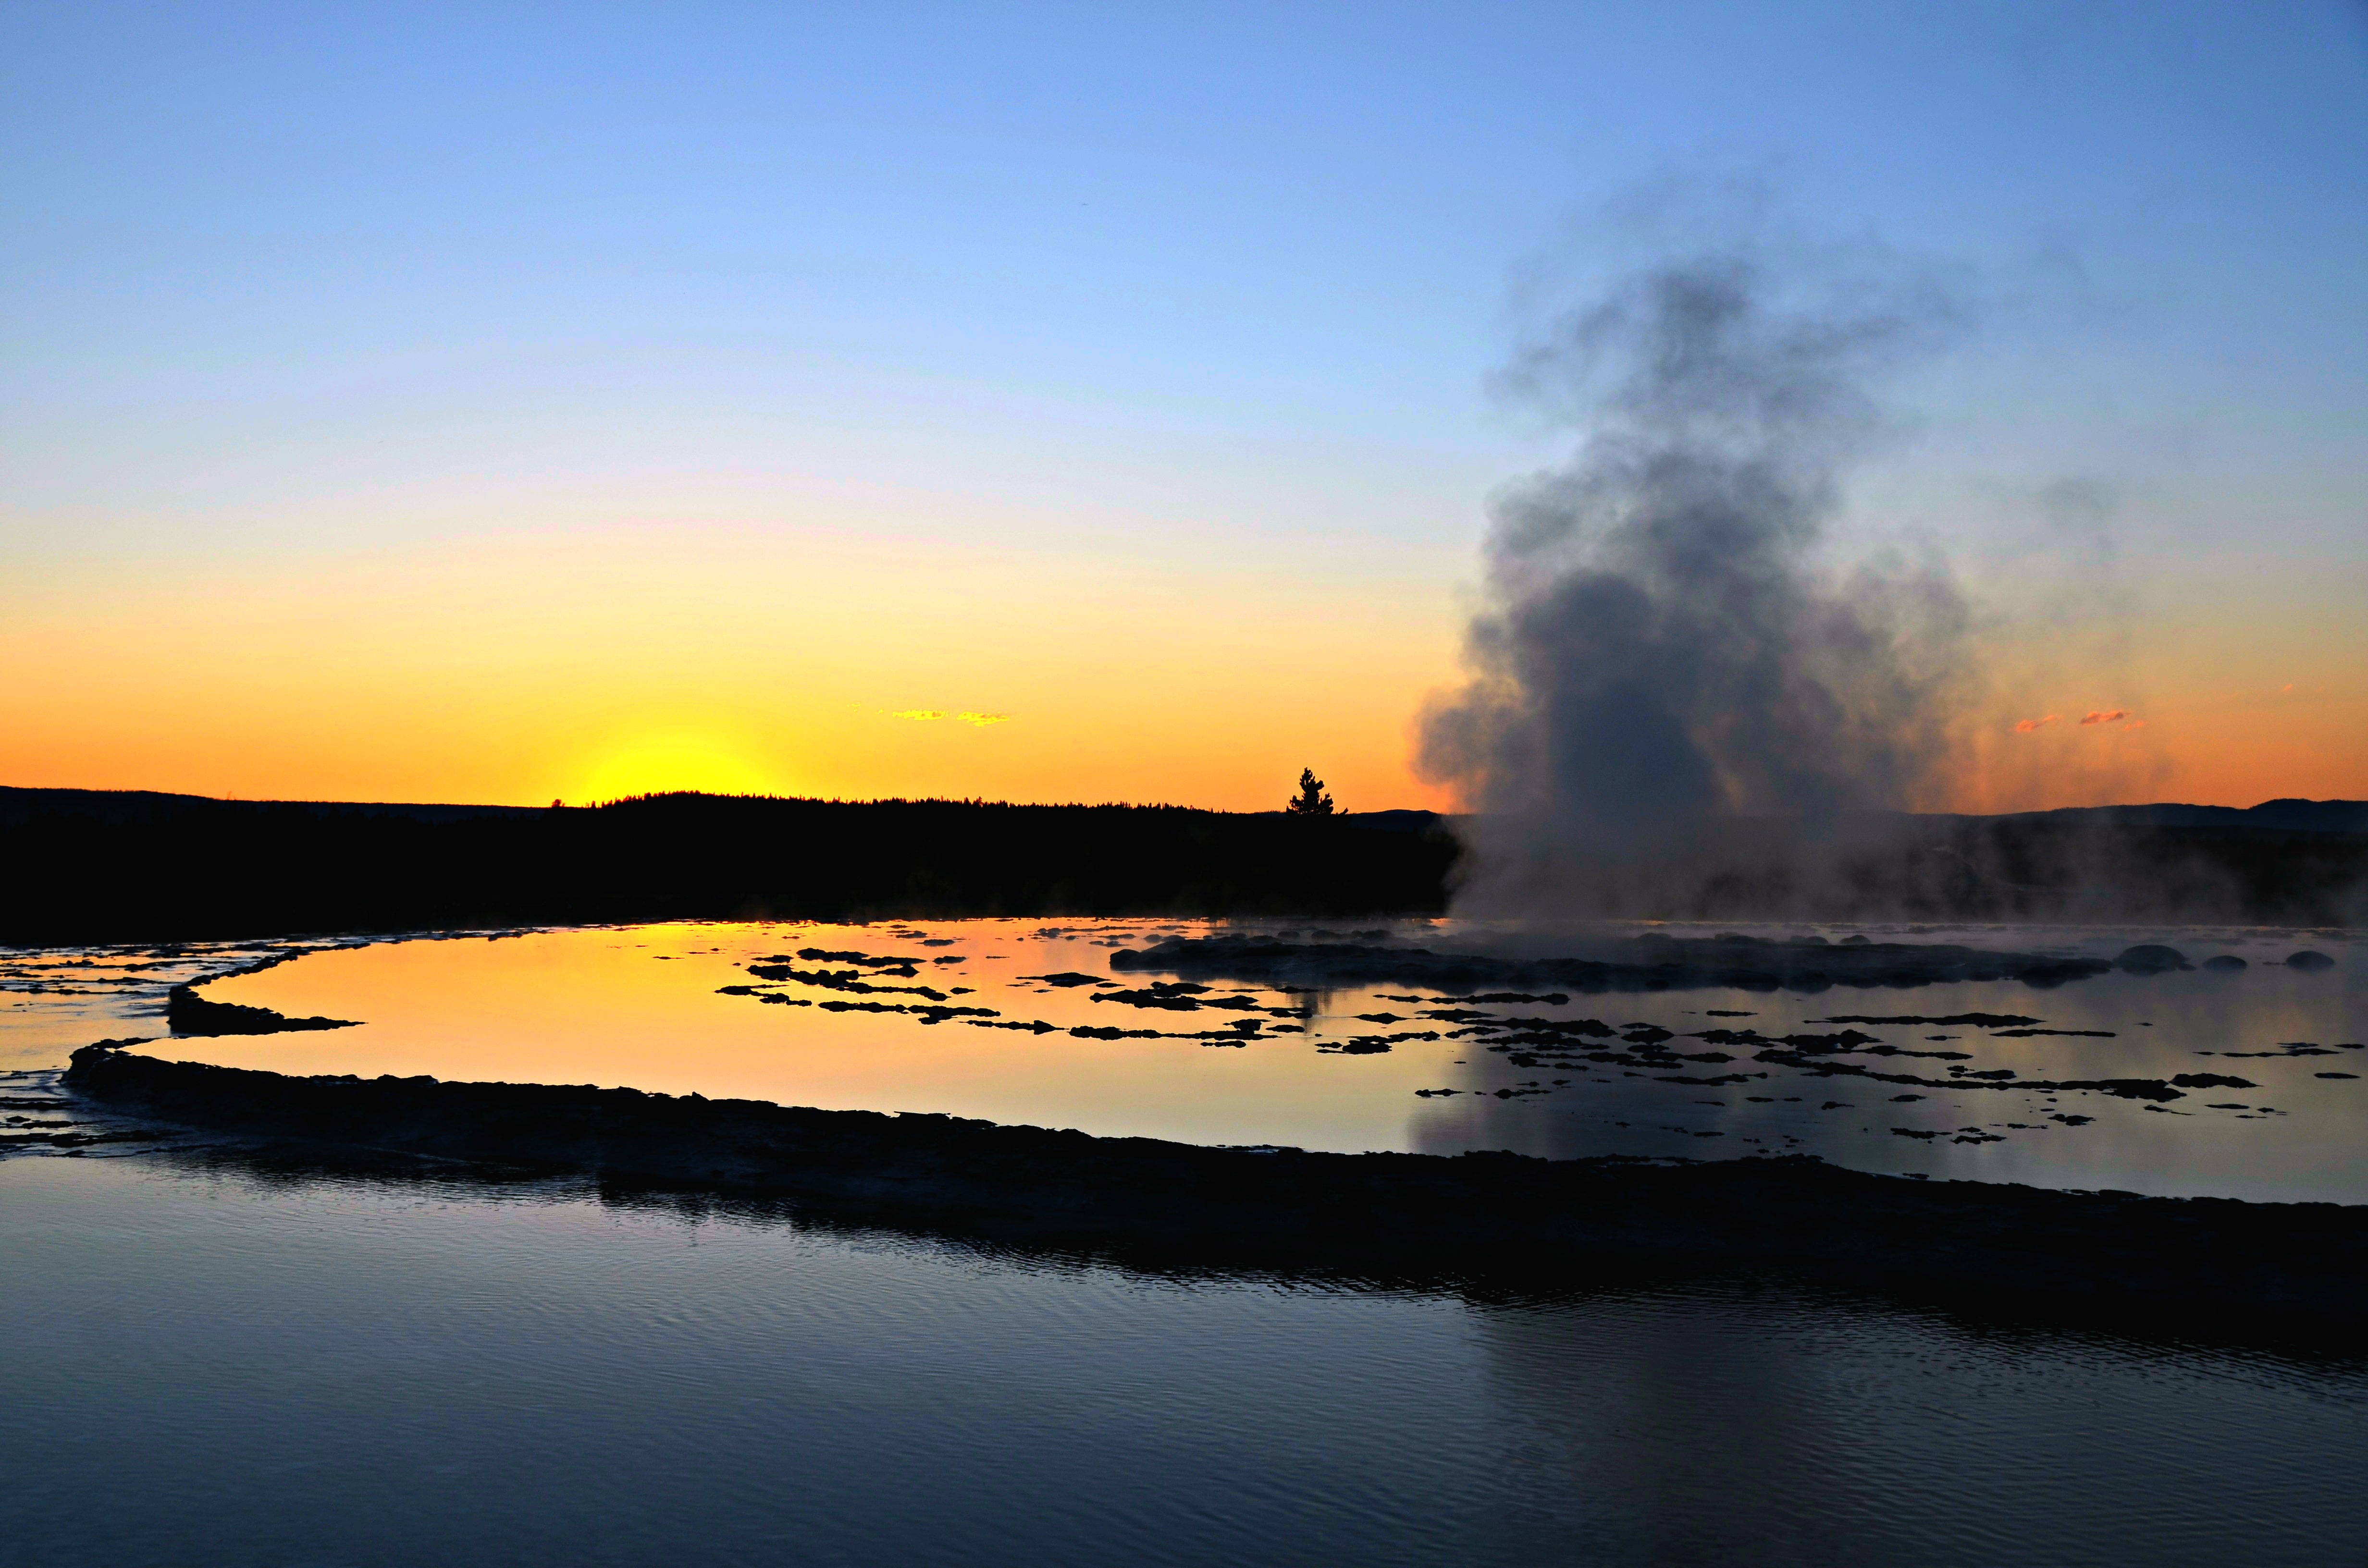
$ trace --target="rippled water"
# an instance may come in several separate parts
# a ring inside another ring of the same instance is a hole
[[[2245,971],[2105,975],[2044,989],[2012,982],[1770,994],[1702,989],[1472,1008],[1385,985],[1313,995],[1221,984],[1192,1012],[1113,1000],[1156,975],[1121,973],[1122,985],[1046,984],[1039,975],[1111,977],[1110,952],[1208,928],[1196,923],[954,921],[898,927],[690,925],[539,933],[497,940],[404,942],[325,952],[210,986],[211,997],[363,1022],[351,1030],[171,1041],[172,1056],[285,1071],[613,1085],[822,1107],[931,1111],[1096,1132],[1349,1151],[1508,1149],[1549,1155],[1815,1153],[1860,1169],[2162,1193],[2368,1202],[2368,973],[2344,934],[1997,929],[1935,931],[1910,939],[2112,955],[2138,939],[2175,939],[2195,959],[2249,952]],[[1754,1062],[1748,1048],[1724,1047],[1736,1061],[1665,1071],[1608,1063],[1570,1070],[1529,1066],[1426,1013],[1442,1011],[1652,1024],[1683,1037],[1716,1028],[1818,1032],[1834,1015],[2015,1015],[2063,1034],[2021,1035],[1975,1027],[1868,1026],[1861,1030],[1910,1055],[1834,1058],[1917,1082],[1833,1075]],[[2005,1069],[2025,1081],[2236,1077],[2157,1103],[2091,1091],[2002,1088],[1975,1074]],[[913,977],[872,974],[873,992],[753,976],[748,966],[780,955],[801,975],[854,974],[848,960],[797,960],[799,951],[915,958]],[[1494,949],[1552,939],[1428,922],[1390,928],[1399,943]],[[2319,973],[2271,962],[2305,944],[2337,957]],[[1079,1028],[1180,1038],[1080,1039]],[[983,1010],[950,1017],[864,1007]]]
[[[14,1145],[0,1165],[0,1568],[64,1560],[131,1563],[881,1562],[2353,1564],[2368,1556],[2368,1344],[2279,1347],[2273,1324],[2207,1344],[2087,1321],[1989,1320],[1728,1274],[1385,1280],[1179,1271],[1135,1259],[995,1250],[950,1236],[841,1224],[814,1208],[631,1198],[571,1180],[497,1184],[437,1169],[367,1176],[290,1168],[190,1139],[177,1144]],[[1036,936],[1036,925],[912,928],[665,926],[327,949],[208,987],[219,998],[370,1020],[323,1033],[159,1042],[149,1050],[301,1069],[604,1082],[1331,1147],[1599,1147],[1652,1109],[1688,1150],[1819,1124],[1775,1077],[1717,1096],[1616,1076],[1531,1098],[1417,1097],[1416,1088],[1491,1089],[1533,1075],[1463,1041],[1402,1041],[1370,1056],[1318,1049],[1374,1034],[1361,994],[1258,1016],[1307,1029],[1235,1047],[1174,1039],[1102,1040],[821,1008],[822,1000],[928,1001],[779,983],[813,1007],[716,993],[784,949],[967,954],[930,987],[1011,1020],[1188,1033],[1225,1028],[1231,1012],[1141,1010],[1018,975],[1106,970],[1110,943],[1142,944],[1140,925]],[[2349,946],[2332,971],[2128,977],[1974,1001],[1975,986],[1807,997],[1700,993],[1573,1000],[1613,1023],[1750,1009],[1763,1027],[1847,1011],[2016,1010],[2112,1038],[1972,1039],[1981,1059],[2092,1076],[2337,1034],[2357,1012]],[[2231,1187],[2249,1161],[2272,1188],[2348,1181],[2353,1085],[2313,1077],[2331,1058],[2235,1058],[2284,1117],[2182,1119],[2082,1096],[2096,1122],[1991,1145],[1869,1135],[1828,1148],[1987,1173],[2085,1148],[2094,1168]],[[66,1050],[91,1038],[160,1034],[163,984],[253,961],[269,949],[19,954],[0,968],[0,1096],[56,1105],[19,1124],[74,1119],[53,1085]]]
[[[1472,1290],[1146,1274],[1109,1263],[985,1253],[927,1238],[811,1228],[780,1212],[621,1205],[566,1185],[517,1191],[313,1178],[145,1156],[0,1163],[0,1299],[10,1415],[0,1426],[0,1562],[313,1563],[713,1562],[2100,1563],[2355,1563],[2368,1535],[2368,1381],[2357,1366],[1985,1326],[1899,1309],[1714,1281],[1499,1297]]]

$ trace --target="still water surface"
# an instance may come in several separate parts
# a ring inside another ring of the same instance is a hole
[[[0,1162],[0,1299],[10,1411],[0,1429],[0,1564],[685,1562],[1248,1563],[2356,1564],[2368,1540],[2368,1381],[2359,1366],[1990,1328],[1897,1309],[1719,1283],[1520,1296],[1252,1278],[1158,1276],[1101,1262],[1005,1256],[922,1238],[804,1228],[788,1215],[609,1203],[569,1186],[518,1192],[297,1178],[151,1156]]]
[[[680,925],[379,945],[311,956],[208,987],[215,999],[363,1022],[356,1029],[169,1042],[173,1056],[290,1072],[599,1084],[828,1108],[930,1111],[1093,1132],[1344,1151],[1508,1149],[1558,1157],[1611,1153],[1705,1157],[1808,1152],[1859,1169],[2181,1195],[2368,1202],[2368,973],[2344,934],[2001,928],[1931,932],[1910,939],[2107,955],[2168,935],[2195,960],[2249,953],[2245,971],[2105,975],[2044,989],[2012,982],[1792,993],[1693,989],[1473,1009],[1386,985],[1312,994],[1221,985],[1203,999],[1257,1006],[1181,1012],[1112,999],[1158,976],[1110,971],[1110,952],[1212,928],[1197,923],[958,921],[904,926]],[[2065,1033],[2031,1036],[1976,1027],[1868,1026],[1863,1031],[1919,1056],[1841,1058],[1930,1082],[1889,1083],[1736,1061],[1670,1074],[1598,1064],[1580,1070],[1522,1067],[1425,1013],[1446,1010],[1652,1024],[1678,1035],[1745,1025],[1770,1036],[1827,1029],[1832,1015],[2013,1015]],[[913,977],[871,977],[882,990],[857,993],[749,972],[778,955],[803,975],[859,972],[799,951],[915,958]],[[2029,1091],[1973,1076],[2003,1069],[2032,1082],[2237,1077],[2156,1102],[2090,1091]],[[1400,944],[1500,949],[1529,937],[1426,922],[1390,929]],[[990,1018],[849,1009],[933,1006],[918,990]],[[2270,962],[2305,946],[2338,960],[2322,972]],[[1075,1028],[1118,1028],[1178,1038],[1080,1039]],[[1045,983],[1042,975],[1100,978],[1103,985]]]
[[[8,1399],[0,1428],[0,1568],[64,1560],[135,1563],[882,1562],[2356,1564],[2368,1553],[2368,1343],[2301,1348],[2144,1336],[2109,1324],[1988,1321],[1738,1276],[1632,1277],[1546,1288],[1483,1279],[1362,1280],[1165,1269],[1136,1260],[997,1250],[931,1234],[839,1225],[810,1209],[632,1199],[581,1184],[289,1170],[220,1148],[106,1145],[0,1157],[0,1336]],[[1462,1041],[1406,1041],[1361,1057],[1318,1047],[1373,1034],[1363,994],[1258,1017],[1305,1028],[1239,1046],[999,1030],[759,1000],[856,996],[787,981],[733,996],[750,962],[799,948],[966,956],[932,987],[1006,1019],[1204,1031],[1231,1016],[1141,1010],[1018,975],[1106,970],[1110,944],[1143,945],[1144,928],[965,925],[898,930],[674,926],[324,950],[208,988],[218,998],[369,1020],[323,1034],[159,1041],[151,1051],[302,1070],[608,1082],[1206,1138],[1342,1147],[1506,1146],[1697,1153],[1820,1125],[1776,1076],[1714,1094],[1613,1075],[1519,1099],[1416,1096],[1416,1088],[1490,1089],[1533,1076]],[[2127,977],[1990,997],[1978,986],[1808,997],[1702,993],[1574,999],[1570,1011],[1677,1028],[1693,1012],[1752,1009],[1768,1028],[1839,1012],[2021,1011],[2111,1038],[1973,1040],[1980,1058],[2090,1076],[2226,1060],[2192,1054],[2361,1038],[2349,945],[2331,971]],[[2019,1149],[2123,1186],[2327,1187],[2356,1180],[2356,1084],[2315,1076],[2349,1054],[2236,1059],[2281,1116],[2172,1118],[2085,1095],[2094,1123],[1980,1145],[1871,1134],[1826,1148],[1996,1175]],[[255,949],[16,955],[0,971],[0,1096],[43,1099],[73,1044],[162,1031],[161,986],[265,956]],[[1649,1112],[1688,1131],[1630,1145]]]

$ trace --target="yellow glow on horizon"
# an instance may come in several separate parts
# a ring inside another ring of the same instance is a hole
[[[584,775],[582,784],[565,798],[572,803],[593,803],[645,794],[689,790],[716,794],[757,794],[784,792],[780,781],[733,743],[704,733],[679,733],[642,735],[603,755]]]
[[[1458,804],[1411,771],[1415,722],[1428,693],[1459,680],[1463,609],[1440,559],[1295,547],[1255,558],[1111,558],[976,540],[938,540],[928,551],[825,530],[620,527],[561,535],[521,532],[267,562],[206,560],[126,574],[0,578],[0,784],[176,790],[246,798],[572,804],[671,790],[821,796],[1162,801],[1239,810],[1278,809],[1311,765],[1347,810]],[[2141,656],[2061,657],[2043,638],[2002,650],[1959,766],[1922,808],[1993,812],[2166,799],[2244,806],[2279,795],[2359,798],[2368,788],[2368,636],[2335,601],[2237,600],[2222,587],[2180,608],[2192,629]]]

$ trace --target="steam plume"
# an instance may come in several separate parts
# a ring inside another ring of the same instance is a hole
[[[1473,913],[1662,913],[1636,905],[1640,882],[1683,860],[1704,872],[1703,846],[1753,819],[1787,818],[1827,835],[1849,812],[1920,804],[1946,767],[1966,673],[1967,609],[1943,568],[1885,563],[1831,566],[1823,551],[1844,472],[1886,428],[1873,389],[1887,372],[1938,345],[1955,312],[1920,278],[1861,279],[1810,303],[1748,256],[1711,252],[1627,278],[1521,355],[1506,379],[1517,394],[1574,416],[1585,433],[1570,462],[1514,485],[1495,506],[1487,558],[1488,604],[1468,631],[1466,686],[1434,699],[1421,723],[1417,764],[1427,778],[1453,786],[1471,812],[1472,865],[1461,905]]]

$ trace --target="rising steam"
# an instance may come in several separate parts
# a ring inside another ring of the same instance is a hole
[[[1918,278],[1857,279],[1815,301],[1749,258],[1722,252],[1663,265],[1625,280],[1523,353],[1505,380],[1518,396],[1572,420],[1583,433],[1572,460],[1513,486],[1493,508],[1486,608],[1469,629],[1466,686],[1434,699],[1420,725],[1419,770],[1455,790],[1469,812],[1471,866],[1459,906],[1474,913],[1679,913],[1705,878],[1733,877],[1736,844],[1769,845],[1771,819],[1792,846],[1840,834],[1852,812],[1924,805],[1947,770],[1968,679],[1969,611],[1943,567],[1827,559],[1843,473],[1888,427],[1874,391],[1890,371],[1938,347],[1956,317],[1939,291]],[[1672,895],[1669,874],[1692,881]]]

